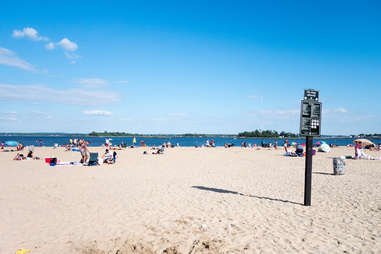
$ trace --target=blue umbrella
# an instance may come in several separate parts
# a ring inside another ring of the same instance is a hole
[[[16,141],[7,141],[4,143],[8,146],[17,146],[18,144],[18,142]]]

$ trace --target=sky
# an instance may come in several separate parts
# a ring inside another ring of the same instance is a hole
[[[0,132],[65,132],[118,131],[147,134],[190,133],[234,134],[255,129],[299,132],[300,105],[304,89],[320,90],[320,100],[323,104],[322,134],[329,135],[340,134],[381,133],[381,1],[187,1],[2,1],[0,14]]]

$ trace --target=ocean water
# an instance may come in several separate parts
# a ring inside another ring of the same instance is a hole
[[[200,146],[206,143],[206,140],[210,140],[214,139],[216,146],[222,146],[226,143],[231,143],[236,146],[240,146],[242,142],[246,142],[248,144],[255,144],[259,145],[263,142],[267,143],[271,142],[272,143],[276,140],[278,141],[278,145],[282,145],[284,143],[284,139],[263,138],[243,138],[207,137],[209,138],[201,137],[181,137],[159,138],[136,137],[137,144],[143,141],[150,146],[154,145],[158,146],[168,141],[175,145],[178,143],[181,146]],[[42,140],[42,146],[49,146],[68,144],[70,138],[84,138],[90,142],[89,146],[102,146],[105,142],[105,137],[92,137],[84,136],[86,137],[74,136],[0,136],[0,141],[20,141],[26,146],[32,145],[39,146],[39,140]],[[329,144],[334,144],[340,146],[345,146],[353,143],[354,138],[314,138],[314,143],[321,141],[324,141]],[[132,145],[133,137],[110,137],[112,144],[119,145],[122,141],[129,146]],[[290,142],[305,143],[305,139],[288,139]],[[381,143],[381,139],[369,139],[376,144]]]

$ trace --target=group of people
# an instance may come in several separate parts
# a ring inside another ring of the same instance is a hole
[[[302,145],[300,144],[295,145],[295,151],[290,151],[290,145],[287,139],[284,143],[283,148],[284,146],[285,154],[286,156],[295,157],[303,157],[304,155],[304,149]],[[313,151],[315,151],[314,149]]]
[[[112,154],[109,149],[106,149],[104,154],[102,156],[102,160],[104,164],[113,164],[116,162],[117,154],[115,150]]]
[[[356,141],[354,146],[355,150],[355,155],[354,159],[361,159],[376,160],[380,160],[381,158],[373,157],[369,155],[364,152],[364,148],[369,148],[367,149],[372,150],[368,145],[364,144],[360,141]],[[372,149],[375,150],[375,148]],[[370,146],[373,147],[375,146]]]
[[[33,150],[34,149],[30,148],[28,153],[27,156],[25,156],[21,153],[17,153],[13,160],[28,160],[32,159],[36,160],[40,160],[40,157],[36,156],[34,156],[33,151]]]

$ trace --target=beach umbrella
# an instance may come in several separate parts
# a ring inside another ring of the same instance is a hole
[[[319,150],[319,151],[328,153],[329,151],[330,153],[331,149],[328,144],[324,143],[320,145]]]
[[[373,142],[367,139],[357,139],[353,141],[355,143],[360,142],[365,145],[375,145]]]
[[[14,146],[17,146],[18,144],[18,142],[16,141],[7,141],[4,143],[8,146],[12,146],[10,147]]]

